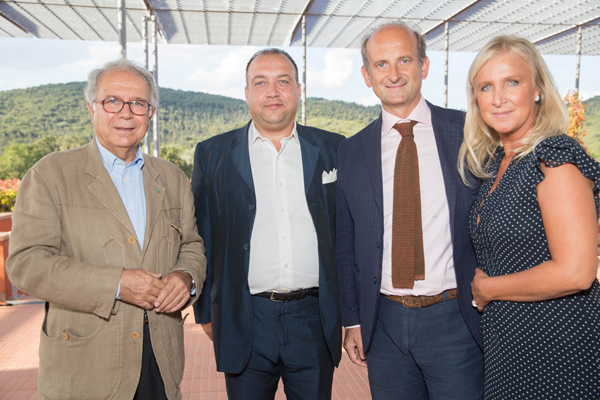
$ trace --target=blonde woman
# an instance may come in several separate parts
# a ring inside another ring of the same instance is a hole
[[[485,381],[485,399],[600,399],[600,287],[596,278],[597,266],[596,250],[600,165],[588,156],[578,143],[564,134],[568,125],[568,114],[546,65],[536,48],[527,40],[510,36],[500,36],[489,42],[475,58],[468,75],[469,106],[466,117],[464,140],[459,157],[459,170],[465,182],[476,177],[482,181],[478,197],[470,214],[469,229],[479,265],[472,283],[473,306],[483,313],[481,326],[484,344]]]

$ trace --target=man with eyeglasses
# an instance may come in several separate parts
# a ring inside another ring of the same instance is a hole
[[[181,312],[198,298],[206,273],[203,239],[197,233],[193,199],[189,182],[185,175],[169,162],[142,154],[139,144],[145,134],[157,100],[157,87],[150,72],[126,60],[118,60],[90,73],[85,94],[96,137],[88,144],[76,149],[49,155],[33,166],[22,181],[14,211],[7,270],[14,284],[28,293],[45,301],[45,316],[40,339],[39,397],[46,399],[124,399],[156,400],[181,398],[180,384],[184,369],[183,323]]]

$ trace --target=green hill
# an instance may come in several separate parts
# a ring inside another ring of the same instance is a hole
[[[51,84],[25,89],[19,89],[0,92],[0,149],[13,142],[29,144],[47,135],[59,137],[69,135],[91,138],[93,134],[93,129],[83,95],[84,82],[75,82],[66,84]],[[198,141],[240,127],[247,123],[250,117],[246,103],[242,100],[203,93],[160,88],[160,118],[161,142],[191,149]],[[309,125],[347,135],[356,133],[379,115],[380,106],[366,107],[341,101],[332,101],[316,98],[309,98],[307,102],[307,120]]]
[[[84,81],[65,84],[51,84],[25,89],[0,91],[0,179],[22,176],[33,163],[45,154],[77,146],[89,141],[94,133],[83,95]],[[250,118],[246,103],[241,100],[211,94],[160,88],[160,104],[161,156],[173,162],[190,176],[194,147],[196,143],[209,137],[243,126]],[[349,136],[359,131],[380,114],[380,106],[366,107],[341,101],[332,101],[319,98],[309,98],[307,102],[307,121],[309,125]],[[600,96],[586,100],[586,120],[583,128],[588,132],[584,140],[591,155],[600,161]],[[297,115],[299,123],[301,112],[299,108]]]
[[[584,142],[590,153],[596,160],[600,161],[600,96],[596,96],[585,101],[586,107],[586,113],[585,111],[586,120],[583,127],[586,132],[586,136],[584,138]]]

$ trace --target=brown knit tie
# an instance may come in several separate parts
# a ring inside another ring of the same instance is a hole
[[[420,187],[418,157],[416,145],[414,140],[413,127],[417,122],[410,121],[394,125],[394,129],[400,133],[402,138],[397,151],[394,174],[393,213],[392,240],[392,282],[394,288],[413,288],[415,280],[424,280],[425,272],[421,210]]]

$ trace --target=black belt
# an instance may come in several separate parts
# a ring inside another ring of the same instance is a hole
[[[319,297],[319,290],[318,286],[313,288],[309,288],[296,290],[288,292],[267,291],[255,294],[254,296],[263,297],[275,302],[287,302],[301,299],[307,296]]]

